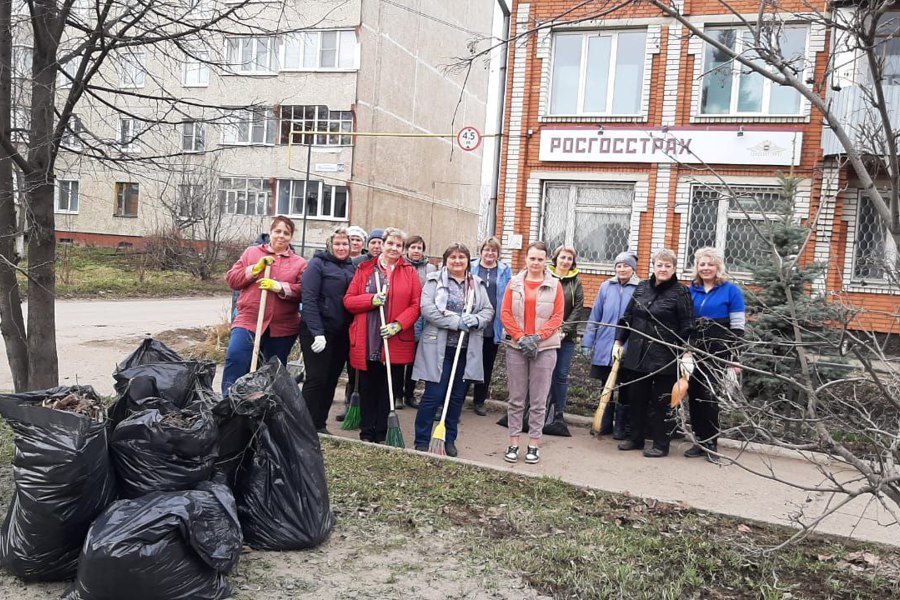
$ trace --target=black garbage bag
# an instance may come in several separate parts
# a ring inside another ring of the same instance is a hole
[[[176,352],[161,342],[150,337],[146,337],[137,348],[120,363],[116,367],[114,374],[119,371],[146,364],[172,362],[181,362],[185,360]]]
[[[255,549],[274,550],[293,550],[313,547],[326,540],[334,526],[334,517],[331,511],[323,458],[317,434],[298,387],[276,357],[258,371],[244,376],[233,385],[226,403],[230,405],[231,417],[223,426],[222,445],[229,448],[222,456],[224,462],[231,462],[238,513],[246,543]],[[240,447],[241,440],[248,440],[250,444]]]
[[[212,475],[218,451],[218,429],[210,412],[205,407],[198,410],[188,409],[167,412],[151,409],[131,415],[116,427],[110,438],[110,449],[119,485],[120,496],[124,498],[134,498],[157,491],[176,491],[194,488],[198,483],[209,480]]]
[[[0,395],[0,412],[15,432],[14,480],[16,488],[0,534],[0,564],[25,581],[53,581],[69,579],[75,575],[79,552],[91,523],[116,496],[114,476],[107,445],[107,423],[79,413],[42,407],[41,403],[82,398],[99,407],[100,399],[91,387],[74,386],[10,395]]]
[[[127,407],[118,407],[119,401],[128,396],[126,403],[141,400],[144,393],[165,399],[179,408],[183,408],[198,400],[198,390],[211,391],[216,368],[212,361],[181,361],[177,362],[153,363],[138,365],[114,372],[115,388],[119,398],[112,413],[117,417],[127,412]]]
[[[110,407],[108,413],[114,427],[132,414],[150,409],[156,409],[165,414],[177,410],[177,406],[170,401],[159,397],[159,392],[154,378],[146,375],[140,375],[131,379],[125,390]]]
[[[197,490],[153,493],[134,500],[121,500],[113,504],[96,519],[88,534],[81,557],[76,582],[62,600],[215,600],[227,597],[231,593],[226,577],[238,562],[243,544],[232,492],[222,483],[206,482],[199,485]]]

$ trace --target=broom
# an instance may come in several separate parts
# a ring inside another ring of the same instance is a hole
[[[442,409],[441,418],[438,424],[434,429],[428,451],[441,457],[446,455],[445,446],[446,431],[445,422],[452,390],[454,385],[457,366],[466,333],[466,331],[462,331],[459,335],[449,378],[449,381]],[[472,307],[474,296],[474,286],[469,292],[464,312],[464,314],[469,314]]]
[[[383,340],[383,346],[384,350],[390,408],[387,425],[386,444],[389,446],[399,448],[405,448],[405,444],[396,411],[392,381],[391,363],[389,349],[389,338],[385,337]],[[379,310],[382,327],[386,325],[386,321],[384,305],[380,305]],[[376,265],[375,272],[375,279],[376,287],[379,291],[383,291],[381,287],[379,274]]]
[[[354,382],[354,388],[349,401],[349,407],[347,410],[341,429],[346,431],[359,429],[361,422],[361,417],[359,405],[359,400],[358,385],[359,375],[357,372]]]
[[[250,368],[249,372],[252,373],[256,371],[258,366],[261,340],[263,334],[262,330],[265,314],[267,295],[267,290],[262,290],[261,292],[256,330]],[[267,264],[262,278],[267,279],[270,277],[271,265]]]
[[[610,372],[601,394],[599,405],[595,412],[592,423],[591,430],[591,435],[599,435],[601,428],[602,416],[606,407],[611,399],[614,390],[616,386],[616,382],[621,360],[617,357],[613,362]]]

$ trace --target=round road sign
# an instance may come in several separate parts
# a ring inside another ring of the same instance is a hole
[[[465,151],[472,151],[476,149],[480,146],[482,139],[482,135],[475,127],[467,126],[460,130],[457,136],[457,142],[461,149]]]

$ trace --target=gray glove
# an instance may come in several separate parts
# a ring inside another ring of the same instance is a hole
[[[466,325],[468,329],[477,329],[479,324],[478,317],[473,314],[462,314],[461,319]]]
[[[518,340],[519,347],[522,351],[527,359],[532,360],[538,356],[538,343],[540,339],[540,335],[530,335],[528,336],[524,336]]]

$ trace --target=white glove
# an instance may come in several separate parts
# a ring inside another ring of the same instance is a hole
[[[695,362],[690,354],[685,354],[679,359],[679,363],[680,371],[682,377],[690,377],[694,371],[695,367]]]
[[[611,353],[611,357],[612,361],[621,360],[624,353],[624,349],[623,345],[616,343],[612,347]]]
[[[325,336],[315,336],[313,341],[311,345],[311,348],[314,353],[319,353],[323,351],[326,347],[327,343]]]

